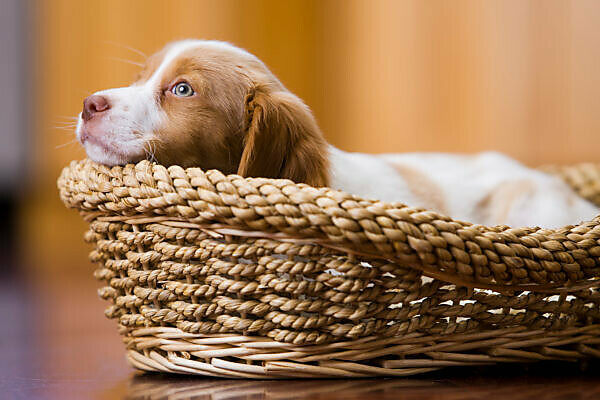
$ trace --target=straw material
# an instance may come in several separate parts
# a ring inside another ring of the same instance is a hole
[[[99,265],[94,276],[108,284],[98,294],[111,303],[104,314],[118,320],[131,365],[143,370],[240,378],[409,376],[451,366],[550,360],[575,360],[600,356],[600,254],[600,219],[560,229],[489,227],[457,221],[437,213],[401,204],[367,200],[327,188],[315,188],[286,180],[246,178],[193,168],[166,167],[144,161],[134,165],[109,168],[86,160],[73,163],[63,170],[58,182],[61,198],[67,207],[76,208],[91,225],[84,238],[96,247],[89,257]],[[600,199],[598,181],[581,177],[599,176],[599,166],[585,165],[581,168],[552,169],[591,201]]]

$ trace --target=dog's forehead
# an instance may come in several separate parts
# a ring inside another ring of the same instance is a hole
[[[141,71],[136,83],[145,83],[149,81],[159,81],[164,73],[169,71],[173,71],[176,63],[183,59],[188,59],[195,60],[199,62],[210,62],[225,63],[229,62],[238,63],[260,63],[256,57],[242,49],[225,42],[217,41],[193,40],[185,40],[171,43],[149,57],[143,70]]]
[[[158,80],[158,76],[171,64],[186,51],[194,49],[201,44],[197,41],[181,41],[168,44],[163,48],[149,57],[146,61],[145,65],[138,78],[136,83],[144,83],[149,81]]]

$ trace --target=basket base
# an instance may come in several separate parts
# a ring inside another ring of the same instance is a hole
[[[550,360],[575,361],[586,358],[600,357],[600,351],[597,347],[600,324],[557,331],[528,331],[521,327],[442,336],[413,334],[395,338],[368,337],[353,341],[339,342],[323,345],[302,346],[274,341],[268,338],[227,334],[204,335],[187,333],[177,328],[165,327],[134,329],[123,328],[128,349],[127,358],[131,365],[139,370],[228,378],[255,379],[316,378],[361,378],[381,376],[409,376],[421,374],[447,367],[489,365],[499,363],[520,363]]]

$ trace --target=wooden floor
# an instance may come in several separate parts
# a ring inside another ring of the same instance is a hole
[[[1,279],[0,287],[0,399],[202,399],[206,400],[257,399],[427,399],[436,400],[459,399],[570,399],[600,399],[600,363],[558,363],[487,368],[445,370],[411,379],[257,381],[208,379],[138,373],[128,366],[124,357],[124,351],[114,322],[105,318],[103,312],[105,304],[97,297],[96,289],[98,285],[91,276],[91,266],[87,272],[79,277],[52,276],[41,278]]]

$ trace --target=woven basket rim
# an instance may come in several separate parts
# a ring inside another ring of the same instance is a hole
[[[85,159],[71,162],[61,173],[58,182],[61,199],[67,207],[80,210],[86,220],[110,221],[114,220],[138,223],[161,221],[205,230],[217,235],[227,235],[229,230],[239,236],[276,238],[280,240],[305,240],[353,254],[385,259],[420,270],[427,276],[461,286],[485,288],[509,293],[522,290],[553,293],[570,292],[600,285],[600,218],[556,229],[533,227],[484,226],[456,220],[436,212],[403,204],[366,199],[327,187],[317,188],[283,179],[245,178],[238,175],[225,175],[217,170],[204,171],[198,168],[167,167],[144,160],[136,164],[108,167]],[[581,164],[589,169],[591,164]]]

